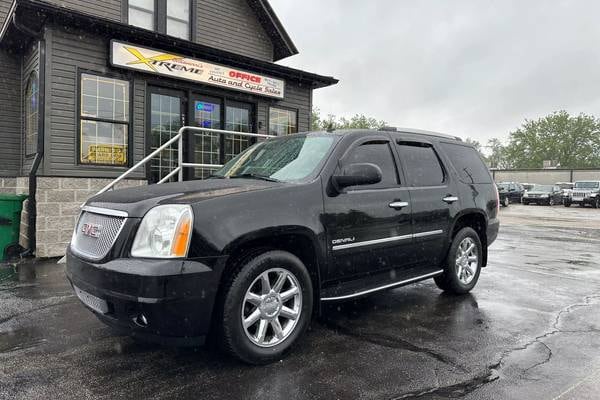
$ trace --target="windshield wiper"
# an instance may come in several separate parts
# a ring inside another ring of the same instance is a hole
[[[243,173],[245,174],[234,175],[230,176],[231,179],[238,178],[245,178],[258,179],[273,182],[281,182],[280,180],[267,176],[254,173]]]

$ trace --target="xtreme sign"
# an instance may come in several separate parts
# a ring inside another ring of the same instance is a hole
[[[282,99],[284,99],[285,81],[265,76],[206,62],[195,59],[163,52],[157,50],[129,44],[113,40],[110,48],[111,64],[116,67],[124,68],[167,76],[178,79],[183,79],[255,94]]]

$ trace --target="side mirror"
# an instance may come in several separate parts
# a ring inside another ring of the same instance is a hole
[[[382,171],[377,165],[369,163],[357,163],[355,164],[350,164],[344,168],[341,175],[334,175],[332,178],[332,182],[335,188],[339,191],[346,187],[379,183],[382,179]]]

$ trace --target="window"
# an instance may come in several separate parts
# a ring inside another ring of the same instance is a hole
[[[444,180],[444,173],[438,157],[433,149],[430,145],[418,143],[402,143],[397,145],[400,158],[404,165],[408,185],[416,187],[429,186],[436,186],[442,184]]]
[[[36,153],[37,149],[38,131],[38,118],[39,106],[38,102],[39,96],[38,77],[36,72],[32,72],[27,82],[25,94],[25,147],[26,155],[30,155]]]
[[[296,133],[298,132],[297,123],[297,112],[295,111],[271,107],[269,111],[269,134],[271,135],[282,136]]]
[[[132,25],[150,30],[155,30],[155,0],[129,0],[128,15],[128,20],[130,25]]]
[[[388,142],[367,142],[353,149],[345,158],[343,162],[345,166],[350,164],[359,163],[370,163],[379,166],[382,172],[382,179],[380,183],[364,186],[360,186],[361,189],[366,188],[370,189],[377,188],[388,188],[396,186],[398,183],[396,167]]]
[[[190,41],[191,8],[193,3],[189,0],[128,0],[127,15],[129,24],[146,29],[155,31]]]
[[[166,33],[169,35],[188,40],[190,39],[190,0],[167,0],[166,19]]]
[[[442,143],[441,145],[444,151],[454,166],[458,174],[461,181],[465,183],[489,183],[493,181],[488,170],[476,150],[470,147],[461,145],[446,143]]]
[[[81,74],[81,95],[80,134],[80,162],[84,164],[97,164],[125,166],[128,162],[127,156],[129,136],[129,82],[106,77],[87,74]]]

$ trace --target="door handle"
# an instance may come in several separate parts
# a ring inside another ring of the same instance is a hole
[[[459,200],[457,196],[453,196],[449,195],[442,199],[443,201],[449,204],[451,204]]]
[[[407,202],[399,201],[396,201],[389,203],[389,207],[392,208],[397,209],[401,209],[408,206],[410,204]]]

